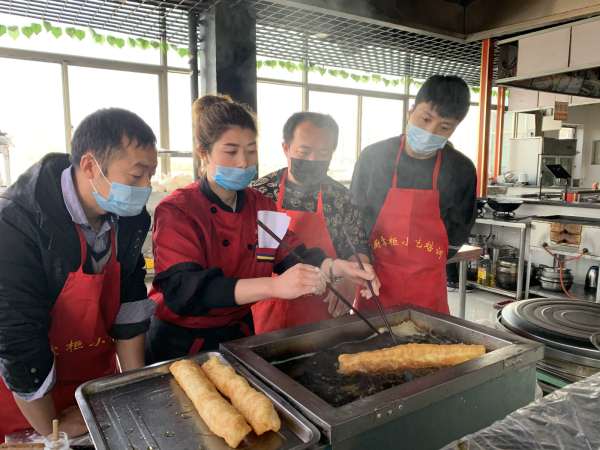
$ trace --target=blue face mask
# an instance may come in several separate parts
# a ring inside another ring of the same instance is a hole
[[[215,182],[222,188],[227,190],[238,191],[245,189],[255,177],[257,173],[256,165],[249,166],[244,169],[232,167],[221,166],[217,165],[214,177]]]
[[[411,149],[418,155],[429,155],[444,147],[448,140],[446,137],[440,136],[429,132],[412,124],[408,124],[407,135],[407,141]]]
[[[108,212],[124,217],[138,216],[144,208],[152,191],[152,187],[137,187],[115,182],[111,182],[107,179],[96,160],[96,163],[102,175],[111,186],[107,199],[101,196],[92,182],[92,185],[94,189],[93,196],[100,208]]]

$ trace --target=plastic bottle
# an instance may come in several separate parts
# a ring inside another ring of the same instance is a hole
[[[477,281],[479,285],[480,284],[484,286],[489,286],[489,274],[491,271],[491,263],[489,255],[484,255],[479,261]]]
[[[488,286],[492,287],[496,287],[496,274],[497,264],[492,261],[490,261],[490,269],[487,275]]]

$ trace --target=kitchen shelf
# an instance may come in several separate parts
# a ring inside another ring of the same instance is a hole
[[[591,302],[595,302],[595,293],[590,293],[586,292],[583,285],[574,283],[569,291],[572,296],[577,299]],[[529,293],[537,295],[548,298],[571,299],[565,293],[561,291],[559,292],[543,289],[539,286],[533,286],[529,288]]]
[[[492,218],[477,218],[475,223],[486,225],[499,226],[509,228],[516,228],[524,230],[530,226],[530,221],[522,221],[517,219],[515,220],[507,220]]]
[[[473,288],[492,293],[516,299],[516,291],[508,290],[496,287],[485,286],[473,281],[467,281],[467,285]]]
[[[521,219],[509,220],[493,217],[480,217],[476,219],[476,224],[483,225],[488,225],[491,227],[500,227],[516,229],[519,233],[519,248],[517,274],[517,288],[515,292],[498,288],[493,288],[479,285],[475,282],[472,286],[477,288],[483,290],[512,298],[516,300],[520,300],[524,298],[526,284],[523,276],[525,265],[525,254],[529,251],[526,248],[526,237],[531,225],[530,219]]]
[[[550,251],[554,254],[559,255],[570,257],[576,257],[580,254],[575,252],[562,250],[558,247],[549,246],[545,248],[536,246],[531,246],[531,250],[542,251],[546,251],[546,249]],[[589,254],[585,254],[579,259],[584,259],[594,261],[600,261],[600,256]]]

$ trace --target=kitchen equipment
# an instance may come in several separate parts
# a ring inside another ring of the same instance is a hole
[[[550,339],[562,339],[570,342],[575,341],[591,349],[590,336],[600,330],[600,305],[587,302],[574,302],[570,300],[536,299],[530,299],[513,303],[505,308],[502,315],[508,325],[523,331]]]
[[[558,292],[562,291],[561,282],[561,269],[558,267],[550,267],[544,266],[541,270],[539,278],[542,289]],[[566,268],[562,268],[562,277],[564,288],[568,291],[572,287],[574,279],[570,269]]]
[[[76,393],[76,398],[96,449],[167,449],[171,450],[200,448],[225,450],[229,448],[223,440],[210,432],[196,411],[190,400],[171,375],[168,369],[170,361],[123,374],[94,380],[80,386]],[[279,433],[270,432],[258,437],[253,434],[246,438],[241,449],[292,449],[297,450],[311,447],[319,441],[319,431],[277,394],[260,382],[232,358],[226,358],[219,351],[196,354],[193,359],[202,364],[214,355],[234,367],[237,372],[244,376],[253,387],[261,391],[271,399],[282,421],[282,427]]]
[[[600,332],[596,332],[598,333],[594,333],[590,336],[590,340],[592,344],[596,349],[600,350]]]
[[[524,185],[528,184],[528,174],[524,172],[518,174],[518,183]]]
[[[381,448],[436,449],[459,437],[479,429],[533,399],[535,382],[534,364],[543,356],[543,346],[520,338],[453,317],[414,307],[396,307],[387,310],[388,319],[393,327],[409,319],[426,331],[431,339],[449,339],[461,342],[486,345],[488,354],[455,367],[443,368],[409,382],[414,375],[407,371],[405,382],[363,397],[338,407],[334,406],[315,393],[316,388],[302,381],[301,375],[290,370],[288,364],[298,367],[297,363],[305,359],[315,361],[314,370],[324,371],[315,360],[343,343],[363,341],[364,348],[368,348],[371,333],[367,325],[354,316],[347,316],[304,326],[246,338],[221,344],[223,351],[232,355],[259,377],[287,398],[321,429],[326,443],[334,449]],[[360,398],[360,381],[369,387],[376,381],[359,375],[355,392]],[[374,311],[368,313],[369,319],[380,327],[384,325]],[[322,387],[332,383],[327,377],[320,381]]]
[[[500,212],[500,215],[504,214],[509,215],[514,215],[514,211],[524,203],[522,201],[508,200],[488,198],[487,202],[488,206],[494,210],[494,215],[497,216]]]
[[[585,282],[585,290],[588,292],[596,292],[598,285],[599,270],[599,266],[591,266],[588,270],[586,275]]]
[[[516,302],[507,306],[497,314],[499,328],[507,329],[521,336],[543,343],[545,347],[545,357],[536,364],[543,379],[552,381],[552,386],[557,387],[580,380],[600,371],[600,348],[596,347],[600,325],[600,305],[595,303],[558,299],[532,299]]]
[[[485,213],[485,206],[487,203],[487,199],[482,198],[478,198],[477,201],[477,205],[478,217],[483,217]]]

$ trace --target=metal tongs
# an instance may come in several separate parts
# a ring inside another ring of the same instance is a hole
[[[387,318],[387,316],[379,298],[375,293],[372,282],[367,280],[367,285],[370,291],[372,296],[371,300],[375,303],[378,309],[380,315],[387,329],[394,344],[397,345],[397,340],[395,335]],[[359,266],[363,270],[365,270],[364,264],[360,258],[356,248],[353,243],[345,228],[342,228],[344,234],[348,244],[350,247]]]
[[[375,333],[379,335],[381,334],[377,328],[361,313],[353,307],[352,303],[345,298],[341,293],[334,288],[331,282],[327,281],[326,276],[326,284],[329,290],[332,292],[349,308],[372,329]],[[293,249],[286,243],[281,240],[269,227],[260,220],[257,220],[257,224],[270,236],[281,245],[286,249],[290,251],[293,256],[301,262],[303,262],[303,258]]]

